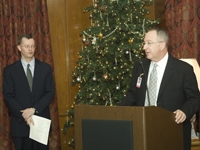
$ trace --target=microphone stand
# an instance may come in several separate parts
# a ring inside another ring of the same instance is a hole
[[[150,105],[150,101],[149,92],[147,84],[147,81],[146,78],[147,80],[146,76],[147,78],[146,74],[143,64],[144,63],[140,60],[139,62],[141,66],[144,73],[144,80],[146,84],[147,100],[149,107]]]

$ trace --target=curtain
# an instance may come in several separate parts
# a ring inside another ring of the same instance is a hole
[[[36,52],[35,57],[38,59],[50,64],[53,67],[52,53],[50,36],[50,32],[48,18],[47,8],[47,4],[46,0],[1,0],[0,3],[0,74],[1,72],[0,81],[0,150],[13,150],[13,146],[10,132],[9,117],[8,111],[5,105],[3,100],[2,89],[2,79],[3,71],[4,67],[14,62],[20,58],[20,54],[17,49],[17,43],[19,35],[27,33],[28,34],[32,34],[37,44]],[[51,150],[60,150],[60,133],[58,117],[58,113],[57,100],[56,95],[54,101],[50,105],[51,116],[52,122],[52,131],[50,135],[49,141]]]
[[[169,53],[176,57],[177,58],[196,58],[199,64],[200,64],[200,0],[166,0],[165,11],[166,27],[166,31],[167,29],[170,38],[169,49]],[[199,133],[200,129],[200,125],[199,127],[200,121],[199,117],[200,115],[200,109],[198,113],[197,111],[196,125],[196,129]]]

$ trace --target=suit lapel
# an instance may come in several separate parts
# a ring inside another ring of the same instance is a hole
[[[38,73],[42,71],[38,60],[36,58],[35,60],[35,67],[34,72],[33,83],[32,92],[33,94],[35,90],[37,87],[37,83],[39,80],[38,79],[40,78],[39,74],[41,73]]]
[[[160,97],[168,84],[172,77],[174,72],[173,70],[174,70],[173,64],[173,60],[171,56],[169,56],[167,64],[164,72],[160,87],[158,95],[158,102],[160,99]]]
[[[146,85],[147,85],[148,77],[149,69],[151,61],[149,60],[146,62],[145,63],[144,67],[146,75],[145,76]]]
[[[16,66],[16,75],[18,75],[18,76],[21,81],[21,83],[24,85],[21,87],[26,87],[24,88],[28,91],[27,92],[31,93],[27,78],[22,65],[21,62],[21,60],[20,60],[16,63],[15,68]]]

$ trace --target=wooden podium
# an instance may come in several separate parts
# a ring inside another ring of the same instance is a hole
[[[80,105],[76,105],[74,109],[75,109],[74,117],[75,127],[75,150],[86,150],[82,148],[84,144],[83,141],[85,141],[83,134],[83,129],[88,127],[83,127],[83,123],[86,121],[88,125],[94,121],[99,122],[99,126],[101,126],[101,123],[111,121],[111,122],[116,121],[116,126],[118,126],[118,122],[125,121],[131,122],[132,126],[132,136],[133,150],[179,150],[183,149],[183,133],[182,124],[175,124],[174,114],[171,112],[158,107],[152,106],[147,107],[115,106],[98,106]],[[96,128],[97,131],[101,130],[100,133],[104,133],[104,130],[105,129]],[[116,141],[113,143],[112,139],[109,139],[109,144],[116,144]],[[97,144],[95,150],[101,150]],[[84,132],[87,136],[87,131],[91,129],[86,129]],[[94,137],[91,137],[91,143],[95,141],[92,141]],[[117,150],[128,150],[126,149],[114,149]],[[103,139],[97,139],[100,141]],[[106,132],[109,134],[109,132],[105,131]]]

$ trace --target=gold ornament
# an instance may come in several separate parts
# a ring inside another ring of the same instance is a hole
[[[134,38],[130,38],[128,41],[131,46],[134,40]]]
[[[101,40],[103,36],[103,34],[101,33],[99,33],[98,36]]]

